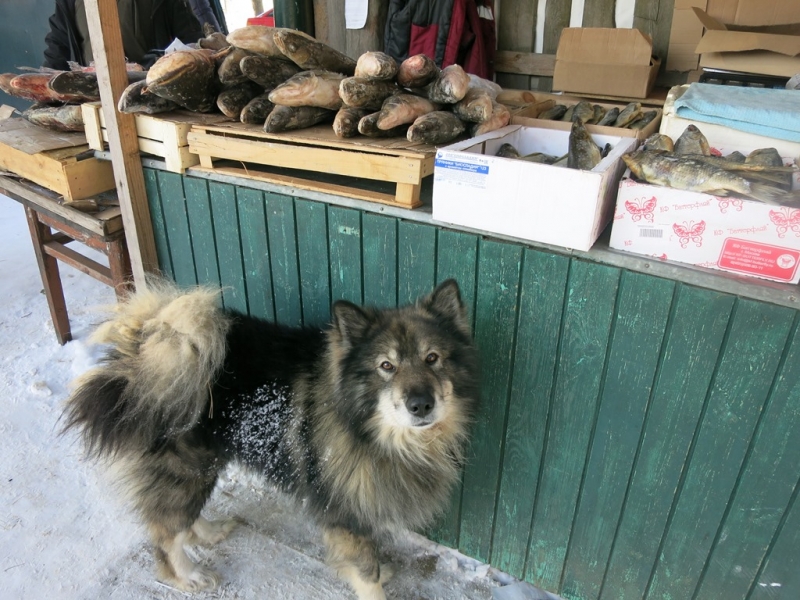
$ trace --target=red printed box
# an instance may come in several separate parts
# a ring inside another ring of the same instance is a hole
[[[800,208],[767,204],[753,200],[685,191],[633,181],[627,171],[619,185],[609,247],[665,260],[673,261],[786,283],[797,283],[800,279]],[[786,165],[794,165],[795,150],[800,146],[765,137],[748,135],[728,128],[696,123],[707,138],[713,154],[725,156],[737,150],[746,155],[757,149],[773,146],[780,152]],[[676,139],[687,125],[671,127],[667,132],[662,121],[662,132]],[[793,189],[800,189],[800,172],[795,171]]]
[[[797,283],[800,278],[800,208],[770,205],[751,200],[690,192],[641,183],[625,177],[620,183],[610,241],[610,247],[660,259],[674,261],[787,283]]]

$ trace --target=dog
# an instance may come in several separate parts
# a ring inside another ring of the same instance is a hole
[[[211,522],[200,515],[222,470],[232,461],[256,471],[305,506],[322,530],[329,563],[362,600],[385,599],[383,585],[392,572],[378,561],[377,545],[399,531],[420,529],[430,524],[447,505],[451,488],[458,478],[479,396],[479,363],[466,310],[456,281],[448,280],[413,305],[389,309],[363,308],[344,300],[333,303],[331,324],[324,328],[291,328],[218,307],[218,291],[199,287],[186,292],[165,281],[155,281],[114,308],[116,314],[97,329],[93,339],[106,345],[101,362],[77,380],[64,409],[64,431],[78,429],[89,456],[111,462],[152,540],[159,580],[187,592],[217,587],[220,578],[214,571],[193,562],[183,549],[189,544],[213,545],[226,537],[239,521],[234,518]]]

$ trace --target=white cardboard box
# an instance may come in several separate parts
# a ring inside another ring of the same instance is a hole
[[[435,159],[433,194],[433,218],[440,221],[529,240],[586,251],[591,247],[611,218],[618,184],[624,170],[621,155],[636,148],[637,139],[594,134],[593,139],[602,147],[609,142],[613,149],[591,172],[494,156],[503,143],[512,143],[522,155],[537,152],[560,156],[567,153],[570,132],[511,125],[501,129],[439,149]]]
[[[797,283],[800,277],[800,208],[769,205],[760,202],[732,197],[722,197],[646,184],[625,177],[620,183],[609,247],[643,255],[787,283]]]

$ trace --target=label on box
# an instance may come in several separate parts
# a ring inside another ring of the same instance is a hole
[[[462,161],[445,159],[437,155],[435,162],[435,167],[441,169],[447,169],[446,174],[440,174],[440,177],[446,177],[450,183],[478,188],[485,188],[489,172],[489,166],[485,164],[479,164]]]
[[[776,246],[735,238],[726,238],[724,242],[718,262],[719,268],[788,282],[792,280],[800,263],[800,252],[789,248]]]

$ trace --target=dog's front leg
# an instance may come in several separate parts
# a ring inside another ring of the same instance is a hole
[[[359,600],[386,600],[382,585],[391,577],[391,571],[388,567],[379,565],[377,553],[374,543],[365,537],[356,535],[343,528],[326,528],[324,532],[324,538],[327,549],[327,561],[337,572],[340,577],[349,583],[356,593]]]

